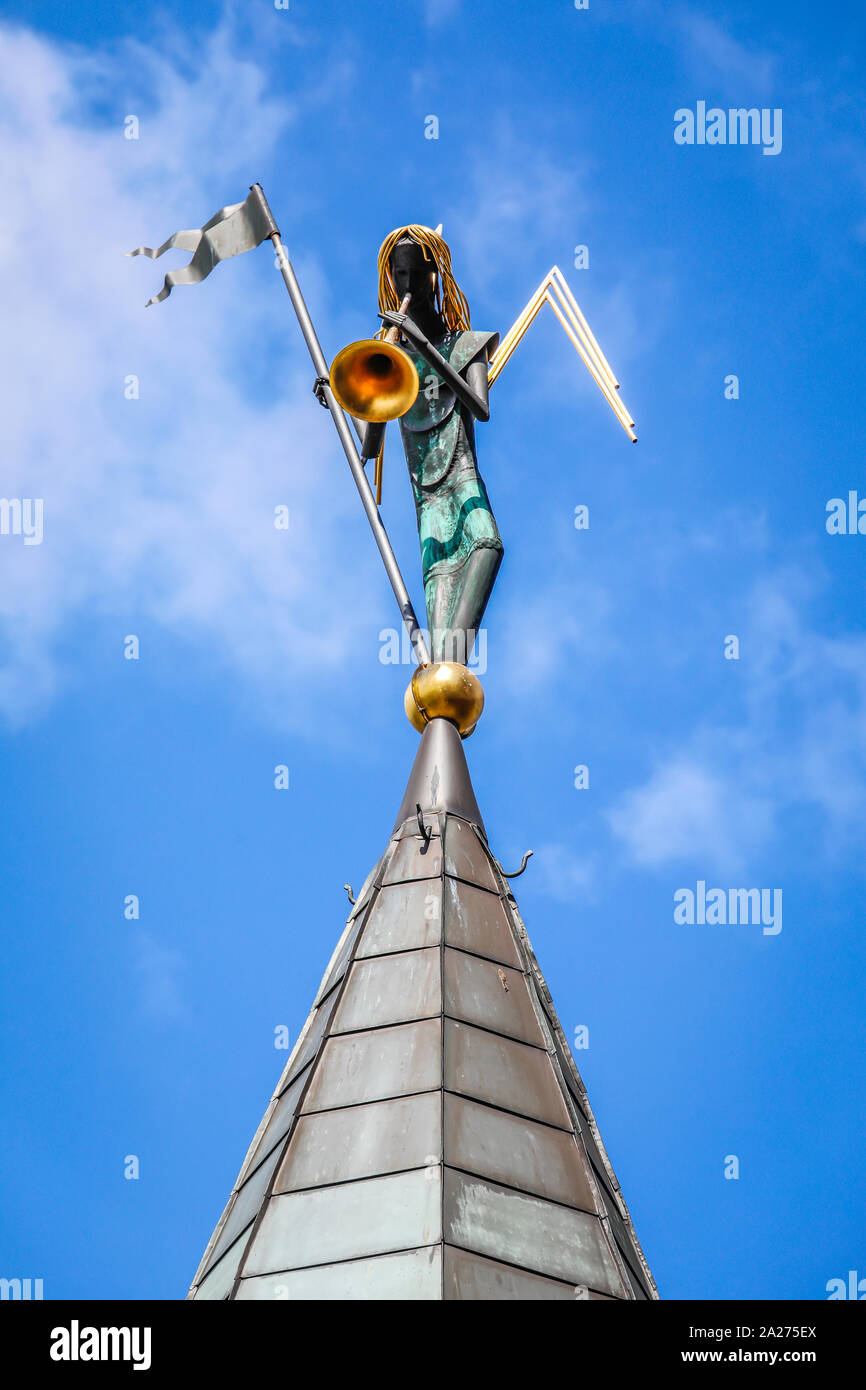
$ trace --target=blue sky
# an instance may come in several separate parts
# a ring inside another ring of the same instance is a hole
[[[493,390],[491,423],[478,430],[479,460],[507,552],[487,618],[486,714],[466,750],[493,849],[508,868],[535,849],[517,897],[568,1037],[584,1023],[591,1045],[576,1058],[662,1297],[824,1298],[826,1281],[866,1267],[863,1227],[863,831],[866,796],[865,537],[827,535],[826,502],[865,487],[860,430],[866,195],[860,13],[804,4],[650,5],[387,0],[375,6],[294,0],[287,11],[256,5],[3,5],[0,17],[0,144],[6,193],[0,227],[7,332],[2,337],[3,496],[45,499],[42,544],[0,534],[0,728],[3,774],[3,1200],[0,1274],[44,1278],[46,1298],[183,1296],[283,1064],[273,1029],[300,1029],[356,888],[384,849],[418,740],[401,713],[408,668],[381,663],[379,632],[396,624],[393,600],[328,419],[311,398],[309,361],[267,248],[144,313],[170,262],[126,261],[123,251],[201,222],[262,180],[329,354],[375,327],[375,251],[393,225],[442,222],[476,327],[505,331],[552,263],[560,264],[619,377],[641,441],[632,447],[551,316],[541,318]],[[675,144],[674,111],[697,105],[782,109],[783,150]],[[674,892],[708,886],[783,889],[783,929],[674,923]],[[418,607],[423,603],[411,495],[395,434],[386,450],[384,516]],[[139,1155],[140,1180],[123,1179],[125,1155]],[[275,765],[290,767],[290,790],[273,789]],[[140,660],[123,659],[126,635],[140,637]],[[277,504],[291,511],[289,532],[272,527]],[[139,921],[123,918],[129,893],[141,897]],[[575,765],[589,766],[590,788],[574,789]],[[576,505],[589,506],[589,530],[573,528]],[[589,268],[573,268],[574,246],[589,247]],[[740,1178],[724,1179],[726,1155],[739,1157]],[[126,116],[139,117],[139,140],[124,139]]]

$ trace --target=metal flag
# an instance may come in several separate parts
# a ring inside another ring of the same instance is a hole
[[[218,263],[233,256],[255,248],[274,233],[274,223],[268,220],[259,197],[252,191],[244,201],[224,207],[201,228],[176,232],[157,249],[142,246],[126,254],[130,256],[143,255],[155,260],[170,248],[195,252],[188,266],[167,272],[162,290],[147,302],[146,307],[167,298],[175,285],[198,284],[207,277]]]
[[[197,284],[208,276],[218,262],[256,247],[269,237],[272,241],[278,266],[289,295],[316,372],[315,392],[330,412],[396,599],[419,666],[430,665],[430,655],[377,505],[376,499],[346,417],[330,387],[329,370],[293,268],[261,186],[255,182],[244,202],[224,207],[202,229],[178,231],[156,250],[140,246],[126,255],[132,256],[142,254],[154,259],[170,248],[195,251],[190,264],[166,275],[163,290],[147,302],[145,307],[168,297],[175,284]]]

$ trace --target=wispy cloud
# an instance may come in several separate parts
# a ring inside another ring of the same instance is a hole
[[[705,78],[711,77],[722,82],[726,90],[736,88],[742,100],[769,95],[773,85],[779,61],[778,55],[738,40],[717,20],[691,9],[683,8],[673,12],[672,21],[677,31],[686,41],[686,57],[695,75]]]
[[[264,71],[237,51],[230,26],[223,24],[204,39],[192,66],[172,43],[156,49],[137,43],[84,54],[18,29],[3,30],[0,66],[0,131],[7,169],[0,237],[5,319],[18,327],[0,340],[4,428],[4,495],[44,498],[45,540],[39,547],[0,543],[0,617],[6,657],[0,681],[0,713],[15,723],[43,709],[67,678],[61,649],[75,623],[116,619],[119,642],[130,629],[130,613],[203,644],[259,686],[259,695],[290,724],[309,719],[308,691],[303,710],[292,705],[301,675],[327,677],[355,631],[358,594],[372,570],[346,574],[341,526],[354,499],[329,487],[334,445],[320,412],[312,410],[300,339],[261,370],[283,374],[283,389],[261,402],[243,386],[278,313],[289,315],[281,283],[262,275],[268,248],[223,268],[201,289],[177,291],[170,302],[144,311],[143,302],[162,281],[162,265],[124,260],[123,251],[209,217],[222,203],[237,200],[296,119],[297,102],[270,94]],[[90,97],[106,90],[137,93],[109,124],[94,113]],[[274,530],[274,507],[290,506],[290,531]],[[139,139],[124,139],[124,114],[139,116]],[[138,399],[124,399],[125,382],[137,377]],[[315,288],[318,270],[311,260],[302,266]],[[302,373],[286,373],[286,352]]]
[[[177,949],[168,946],[151,933],[142,930],[138,933],[135,944],[136,954],[136,966],[140,981],[142,1010],[148,1016],[159,1019],[178,1019],[184,1012],[180,978],[183,966],[183,957]]]
[[[697,859],[719,868],[738,869],[745,866],[751,854],[764,845],[772,822],[772,802],[736,787],[736,778],[713,772],[696,760],[681,758],[656,769],[645,784],[626,793],[607,818],[614,834],[621,840],[636,863],[653,868],[667,863]]]
[[[634,862],[651,867],[692,859],[718,869],[744,869],[769,851],[785,853],[778,841],[785,814],[796,809],[815,816],[816,834],[811,847],[814,854],[831,861],[859,845],[866,811],[866,637],[858,633],[828,636],[809,624],[806,614],[818,582],[802,568],[789,567],[756,581],[746,604],[736,677],[742,688],[742,715],[723,724],[702,721],[671,745],[669,761],[659,760],[646,780],[625,793],[608,815],[610,827]]]
[[[424,0],[424,13],[427,24],[432,28],[437,27],[459,12],[461,0]]]
[[[591,857],[578,854],[570,846],[559,843],[547,843],[539,846],[535,851],[534,860],[536,885],[542,893],[556,901],[568,904],[586,900],[592,896],[596,878],[595,866]]]

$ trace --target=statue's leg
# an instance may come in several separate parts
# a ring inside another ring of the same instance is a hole
[[[425,594],[430,642],[431,656],[434,662],[457,659],[452,655],[450,638],[451,622],[451,614],[456,604],[463,573],[462,567],[456,570],[440,572],[428,579],[425,585]]]
[[[450,620],[450,627],[453,634],[455,654],[452,659],[467,665],[503,558],[503,550],[484,545],[475,549],[471,554],[463,571],[462,582]]]
[[[462,567],[450,573],[441,573],[431,580],[428,598],[428,615],[433,661],[447,660],[467,665],[502,559],[502,549],[487,546],[475,547]]]

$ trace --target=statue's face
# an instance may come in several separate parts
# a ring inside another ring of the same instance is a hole
[[[413,240],[407,238],[397,243],[391,254],[390,263],[398,298],[401,302],[407,293],[411,293],[413,307],[417,309],[422,304],[433,304],[434,293],[436,282],[436,271],[431,261],[425,258],[424,251],[421,245]]]

